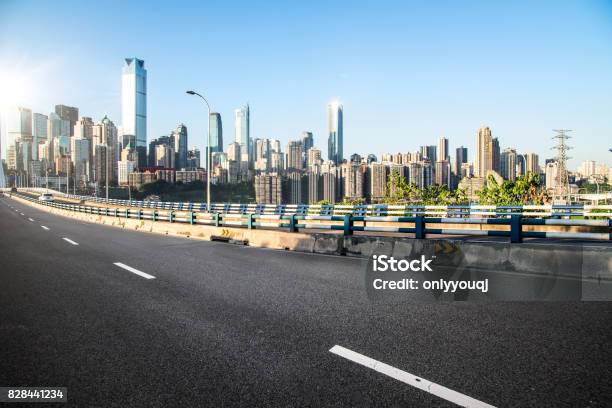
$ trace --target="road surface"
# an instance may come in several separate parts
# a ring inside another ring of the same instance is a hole
[[[550,407],[603,407],[612,404],[612,303],[373,303],[366,297],[361,259],[261,249],[135,232],[63,218],[4,197],[0,199],[0,386],[68,386],[68,406],[132,407],[275,406],[364,406],[449,407],[457,394],[491,406]],[[335,346],[393,366],[400,374],[391,377],[364,365],[329,350]],[[435,383],[427,392],[417,385]]]

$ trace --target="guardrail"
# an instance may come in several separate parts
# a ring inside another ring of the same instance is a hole
[[[305,213],[277,214],[254,213],[199,212],[192,209],[183,210],[150,208],[114,208],[40,201],[35,198],[16,193],[20,198],[46,206],[83,213],[132,219],[158,221],[173,223],[177,222],[198,225],[241,227],[250,229],[263,228],[282,228],[294,233],[302,229],[313,230],[333,230],[342,231],[344,235],[351,235],[356,231],[375,232],[410,233],[416,238],[423,239],[432,234],[489,236],[508,237],[512,243],[522,242],[523,238],[562,238],[612,241],[612,219],[582,219],[538,218],[525,217],[519,213],[506,213],[503,217],[491,218],[429,217],[421,214],[405,216],[375,215],[356,215],[349,213],[338,215],[330,214],[326,215]],[[524,230],[523,226],[568,227],[579,227],[590,231],[586,232]],[[478,226],[477,230],[468,226]]]
[[[259,204],[212,203],[210,212],[229,214],[253,214],[288,215],[292,214],[303,215],[342,215],[350,214],[354,216],[424,216],[448,218],[472,218],[507,217],[518,214],[524,217],[550,217],[554,218],[571,217],[583,217],[612,218],[612,205],[585,205],[581,204],[565,205],[527,205],[517,206],[471,205],[396,205],[386,204],[352,205],[290,204],[271,205]],[[72,199],[96,202],[111,205],[181,211],[208,212],[207,203],[151,201],[107,199],[91,196],[73,195],[62,193],[61,196]],[[35,191],[45,189],[29,189]]]

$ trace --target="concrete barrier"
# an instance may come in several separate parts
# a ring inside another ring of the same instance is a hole
[[[383,254],[392,255],[397,258],[416,258],[424,254],[436,256],[438,264],[449,266],[463,265],[474,268],[512,272],[543,274],[555,273],[563,276],[584,277],[591,279],[612,279],[612,257],[609,245],[577,244],[573,245],[537,244],[524,243],[520,244],[512,244],[505,242],[473,242],[468,240],[438,239],[417,239],[406,237],[354,235],[346,236],[336,233],[292,233],[276,230],[219,227],[160,221],[142,220],[82,213],[47,206],[12,196],[12,198],[23,203],[57,215],[83,221],[143,232],[210,240],[214,237],[223,237],[230,241],[246,242],[249,246],[306,252],[367,258],[374,254]]]

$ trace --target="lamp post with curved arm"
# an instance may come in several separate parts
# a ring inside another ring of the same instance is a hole
[[[208,111],[208,122],[206,156],[207,165],[206,163],[207,179],[207,210],[210,214],[211,210],[211,193],[210,189],[211,171],[211,153],[210,148],[211,144],[210,135],[210,122],[211,108],[209,103],[205,97],[198,93],[192,90],[189,90],[185,92],[190,95],[195,95],[200,97],[205,103],[207,107]]]

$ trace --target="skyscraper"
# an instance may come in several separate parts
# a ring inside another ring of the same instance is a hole
[[[328,159],[337,165],[343,162],[343,106],[336,101],[334,101],[328,105]]]
[[[223,152],[223,138],[222,125],[221,114],[214,112],[210,112],[210,126],[209,130],[210,136],[210,156],[207,152],[205,163],[216,153]],[[209,166],[206,163],[206,168]]]
[[[68,135],[72,137],[74,134],[74,126],[77,121],[79,116],[79,112],[78,108],[64,105],[55,105],[55,113],[63,120],[69,121],[69,126]]]
[[[147,111],[146,103],[147,91],[147,72],[144,66],[144,61],[136,58],[126,58],[122,73],[122,127],[124,135],[134,135],[136,139],[136,147],[146,147],[147,143],[147,129],[146,125]]]
[[[13,144],[20,141],[32,141],[32,112],[30,109],[22,107],[17,107],[15,108],[11,108],[7,113],[7,124],[8,144]]]
[[[303,157],[304,165],[306,168],[308,164],[308,156],[309,150],[313,147],[314,143],[313,136],[312,132],[305,131],[301,133],[303,134],[301,139],[303,148],[303,152],[304,158]]]
[[[179,170],[187,168],[188,139],[187,129],[184,124],[179,124],[177,128],[172,135],[174,142],[174,146],[175,158],[174,162],[176,169],[180,169]]]
[[[91,150],[90,144],[92,140],[79,135],[71,138],[71,159],[74,170],[73,174],[74,182],[78,185],[86,184],[89,179],[91,168],[90,164]]]
[[[500,172],[501,174],[501,151],[498,138],[492,138],[492,166],[493,170],[499,174]]]
[[[437,161],[450,161],[449,158],[449,141],[446,137],[442,137],[439,139],[438,146],[438,154]]]
[[[241,172],[247,172],[250,167],[251,161],[250,131],[250,109],[248,104],[235,110],[235,142],[240,144],[241,159],[240,160],[240,168]]]
[[[493,169],[493,144],[491,130],[487,127],[481,127],[478,131],[477,135],[475,160],[474,167],[474,172],[476,177],[486,177],[486,172]]]
[[[44,143],[47,138],[47,121],[48,117],[46,115],[38,113],[33,113],[32,118],[32,154],[33,160],[39,160],[38,149],[40,143]]]
[[[11,108],[8,112],[7,131],[8,135],[7,152],[7,162],[8,168],[21,171],[28,170],[30,161],[32,160],[32,110],[22,107]]]
[[[213,111],[210,115],[210,135],[211,151],[212,153],[219,152],[223,152],[223,139],[222,122],[221,115]]]
[[[437,147],[434,145],[424,145],[426,146],[421,146],[421,150],[420,151],[423,158],[428,158],[434,164],[437,160],[438,155],[437,152]]]
[[[455,175],[460,176],[461,176],[461,169],[463,164],[468,162],[468,152],[466,147],[461,146],[458,148],[456,148],[456,154],[453,171]]]

